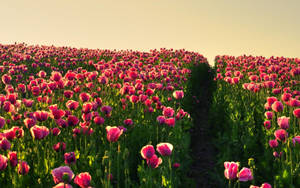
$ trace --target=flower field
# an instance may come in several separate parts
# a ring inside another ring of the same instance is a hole
[[[219,152],[217,164],[220,172],[225,167],[224,175],[226,177],[222,183],[230,186],[261,187],[298,187],[300,186],[300,78],[300,60],[295,58],[272,57],[268,59],[263,57],[243,56],[236,57],[228,56],[217,56],[215,60],[216,76],[216,90],[214,94],[211,110],[211,122],[216,136],[215,141]],[[220,179],[224,174],[219,174]]]
[[[41,46],[29,46],[25,44],[0,45],[0,187],[108,187],[198,187],[193,179],[197,176],[189,171],[196,162],[205,163],[212,162],[215,166],[204,169],[210,177],[207,186],[214,187],[300,187],[300,67],[300,59],[293,58],[273,57],[269,58],[248,56],[217,56],[214,68],[210,67],[205,57],[198,53],[183,50],[163,49],[148,52],[130,51],[79,49],[67,47]],[[202,156],[197,157],[192,146],[198,136],[190,137],[198,128],[204,126],[200,123],[208,123],[208,142],[212,142],[217,154],[207,161],[201,161]],[[208,114],[195,115],[198,109],[207,108]],[[208,122],[196,120],[205,116]],[[204,107],[203,101],[210,105]]]
[[[180,50],[153,50],[149,52],[78,49],[65,47],[43,46],[28,46],[23,43],[13,45],[0,45],[0,71],[1,83],[0,106],[0,185],[6,187],[164,187],[174,187],[182,185],[191,160],[189,154],[189,130],[192,125],[191,117],[183,108],[185,103],[184,99],[189,97],[188,87],[192,69],[207,71],[209,66],[205,58],[201,54]]]

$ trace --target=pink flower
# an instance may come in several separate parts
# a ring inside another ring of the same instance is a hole
[[[234,162],[224,162],[225,172],[224,170],[224,175],[227,179],[231,180],[236,178],[237,176],[239,165],[238,163]]]
[[[173,166],[173,168],[177,169],[178,168],[181,166],[180,163],[174,163]]]
[[[76,163],[76,157],[74,152],[68,152],[70,153],[65,153],[64,155],[65,163],[66,165],[70,165]]]
[[[176,99],[182,99],[184,96],[184,92],[182,90],[178,90],[173,92],[173,97]]]
[[[288,129],[289,127],[289,119],[291,118],[284,116],[280,117],[278,117],[277,122],[281,129]]]
[[[172,144],[168,143],[159,143],[161,144],[157,144],[156,149],[162,156],[170,156],[172,154],[173,146]]]
[[[8,154],[11,166],[13,167],[17,166],[18,161],[17,156],[17,152],[13,151],[14,152],[9,152],[9,154]]]
[[[33,138],[36,139],[40,140],[46,137],[46,135],[47,137],[49,133],[49,129],[47,127],[43,126],[34,125],[34,126],[30,128],[30,132]]]
[[[169,118],[165,119],[165,124],[169,126],[170,127],[174,127],[175,125],[175,118]]]
[[[5,117],[4,119],[1,115],[0,118],[0,128],[3,128],[5,124]]]
[[[273,117],[273,112],[272,111],[269,111],[265,112],[265,117],[269,120],[271,120]]]
[[[113,126],[115,127],[107,126],[106,128],[107,136],[107,140],[110,142],[116,142],[121,135],[122,135],[123,131],[124,130],[121,130],[117,127]]]
[[[166,117],[172,117],[174,115],[174,111],[173,108],[169,107],[165,107],[163,110],[163,115]]]
[[[246,167],[242,168],[240,172],[239,172],[237,176],[238,176],[240,182],[241,181],[243,182],[248,181],[253,179],[253,178],[251,170],[248,168],[244,168]]]
[[[298,108],[293,111],[293,115],[297,118],[300,118],[300,108]]]
[[[268,183],[263,183],[260,188],[272,188],[272,186]]]
[[[75,116],[73,115],[69,115],[67,119],[68,126],[74,126],[78,124],[79,123],[79,119]]]
[[[7,165],[7,163],[8,159],[4,156],[0,154],[0,171],[2,171],[6,169]]]
[[[10,149],[11,148],[11,144],[6,138],[2,138],[4,139],[0,140],[0,149],[5,151]]]
[[[300,136],[295,136],[292,140],[294,147],[297,141],[298,144],[300,144]]]
[[[66,147],[66,144],[63,142],[58,142],[58,143],[53,145],[53,149],[57,152],[61,151],[65,151]]]
[[[275,137],[277,140],[285,142],[287,137],[288,137],[288,133],[283,129],[279,129],[274,132]]]
[[[46,121],[48,119],[49,115],[50,114],[46,111],[35,111],[37,112],[33,112],[35,113],[33,114],[35,118],[39,121]]]
[[[70,168],[71,167],[66,166],[62,166],[57,168],[56,168],[52,170],[51,175],[52,173],[54,183],[58,183],[63,182],[63,176],[67,175],[68,177],[68,182],[69,182],[73,179],[74,175],[74,174]]]
[[[66,103],[66,107],[70,110],[76,110],[78,108],[79,104],[79,102],[72,100],[68,100]]]
[[[151,168],[156,168],[162,163],[162,159],[157,157],[158,156],[154,154],[150,159],[147,159],[147,162],[148,166],[153,167]]]
[[[157,120],[159,124],[164,124],[165,122],[165,117],[163,116],[158,116],[156,120]]]
[[[26,161],[19,161],[18,168],[18,173],[22,175],[26,175],[29,171],[30,170],[30,166],[28,165]]]
[[[276,148],[278,145],[278,143],[276,139],[272,140],[269,141],[269,146],[272,148]]]
[[[284,108],[282,103],[279,101],[275,101],[272,105],[272,110],[276,112],[280,112],[283,111],[283,107]]]
[[[79,97],[81,101],[86,102],[90,99],[90,94],[86,93],[84,93],[84,92],[80,94]]]
[[[145,159],[150,159],[155,153],[154,147],[151,145],[148,145],[144,146],[141,150],[141,156]]]
[[[87,172],[83,172],[85,173],[81,173],[76,176],[74,180],[74,183],[81,187],[82,188],[86,188],[90,186],[91,178],[90,174]]]
[[[104,124],[105,120],[103,117],[97,116],[94,118],[94,123],[98,125],[100,125]]]
[[[58,184],[53,187],[54,188],[73,188],[70,184],[66,184],[62,182]]]
[[[271,127],[271,121],[267,120],[268,121],[264,121],[264,126],[268,131]]]

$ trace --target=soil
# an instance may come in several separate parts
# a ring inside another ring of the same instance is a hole
[[[190,178],[194,179],[195,184],[197,188],[213,188],[220,187],[216,181],[213,177],[213,174],[216,173],[215,170],[216,156],[217,152],[213,144],[212,137],[210,132],[211,128],[209,120],[209,111],[211,100],[213,90],[211,85],[213,81],[212,80],[213,75],[210,79],[201,84],[202,86],[201,93],[197,96],[199,96],[194,104],[194,110],[190,113],[194,121],[194,126],[191,132],[191,155],[193,159],[193,162],[191,166]]]

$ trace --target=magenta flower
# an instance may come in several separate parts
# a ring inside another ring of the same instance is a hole
[[[7,165],[7,163],[8,159],[4,156],[0,154],[0,171],[2,171],[6,169]]]
[[[115,126],[114,127],[108,126],[106,128],[107,136],[107,140],[110,142],[116,142],[121,135],[122,135],[123,132],[124,131]]]
[[[5,151],[10,149],[11,148],[11,144],[6,138],[2,138],[4,139],[0,140],[0,149]]]
[[[174,112],[173,108],[169,107],[165,107],[163,110],[163,115],[166,117],[170,117],[174,116]]]
[[[263,183],[260,188],[272,188],[272,186],[268,183]]]
[[[81,101],[86,102],[90,99],[90,94],[84,92],[80,94],[79,97]]]
[[[265,117],[269,120],[271,120],[273,117],[273,112],[272,111],[269,111],[265,112]]]
[[[49,129],[47,127],[43,126],[34,125],[34,126],[30,128],[30,132],[33,138],[39,140],[40,140],[46,137],[46,135],[47,137],[49,133]]]
[[[165,120],[165,124],[170,127],[174,127],[175,125],[175,118],[168,118],[166,119]]]
[[[57,183],[63,182],[63,176],[67,175],[68,177],[68,182],[69,182],[74,178],[74,174],[70,168],[69,166],[60,166],[60,167],[53,169],[51,173],[52,174],[54,183],[59,184]]]
[[[269,146],[272,148],[276,148],[278,145],[278,143],[276,139],[272,140],[269,141]]]
[[[271,121],[267,120],[268,121],[264,121],[264,126],[268,131],[271,127]]]
[[[162,159],[157,157],[158,156],[154,154],[150,159],[147,159],[147,162],[148,166],[153,167],[151,168],[156,168],[162,163]]]
[[[172,154],[173,146],[172,144],[168,143],[159,143],[161,144],[157,144],[156,149],[162,156],[170,156]]]
[[[293,111],[293,115],[297,118],[300,118],[300,108],[298,108]]]
[[[184,96],[184,92],[182,90],[178,90],[173,92],[173,97],[176,99],[182,99]]]
[[[282,103],[279,101],[275,101],[272,105],[272,110],[276,112],[280,112],[283,111],[283,107],[284,108]]]
[[[14,152],[9,152],[9,154],[8,154],[11,166],[13,167],[17,166],[18,162],[17,156],[17,152],[13,151]]]
[[[35,112],[34,112],[33,116],[34,114],[34,116],[37,120],[43,122],[41,121],[46,121],[47,120],[49,116],[49,112],[45,111],[37,111]]]
[[[289,119],[291,118],[284,116],[280,117],[278,117],[277,122],[281,129],[288,129],[289,127]]]
[[[276,139],[280,141],[285,142],[287,137],[288,137],[288,133],[283,129],[279,129],[275,131],[274,134]]]
[[[155,153],[154,147],[151,145],[148,145],[144,146],[141,150],[141,156],[145,159],[150,159]]]
[[[85,173],[81,173],[76,176],[74,180],[74,183],[81,187],[82,188],[88,188],[90,186],[91,178],[90,174],[87,172],[83,172]]]
[[[66,103],[66,107],[70,110],[76,110],[78,108],[79,104],[79,102],[72,100],[68,100]]]
[[[157,120],[160,125],[161,123],[161,125],[165,123],[165,117],[163,116],[158,116],[156,120]]]
[[[68,152],[70,153],[65,153],[64,156],[66,166],[67,165],[75,164],[76,162],[76,157],[74,152]]]
[[[300,136],[295,136],[292,140],[294,147],[297,141],[298,144],[300,144]]]
[[[30,168],[30,166],[26,163],[28,162],[23,161],[19,161],[18,168],[18,173],[21,175],[25,175],[29,172]]]
[[[239,172],[237,176],[239,179],[239,181],[245,182],[246,181],[252,180],[253,178],[251,170],[248,168],[244,168],[246,167],[242,168],[240,172]]]
[[[54,188],[73,188],[70,184],[66,184],[62,182],[58,184],[53,187]]]
[[[103,117],[97,116],[94,118],[94,123],[98,125],[100,125],[104,124],[105,120]]]
[[[224,162],[225,172],[224,170],[224,175],[227,179],[231,180],[236,178],[237,176],[239,165],[238,163],[234,162]]]
[[[1,115],[0,118],[0,128],[3,128],[5,124],[5,117],[4,119]]]
[[[67,119],[68,126],[75,126],[79,123],[79,119],[75,116],[73,115],[69,115]]]

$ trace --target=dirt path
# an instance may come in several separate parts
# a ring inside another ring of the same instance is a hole
[[[191,131],[191,154],[194,161],[191,166],[191,172],[190,177],[195,180],[196,187],[202,188],[211,187],[215,188],[220,187],[214,178],[212,178],[215,171],[214,169],[215,163],[216,151],[213,145],[212,140],[212,135],[210,135],[209,113],[209,109],[213,90],[212,84],[213,74],[209,72],[209,76],[206,79],[199,83],[201,85],[200,90],[201,91],[198,95],[198,103],[194,102],[194,110],[190,113],[194,121],[194,127]],[[196,89],[199,90],[199,85]]]

